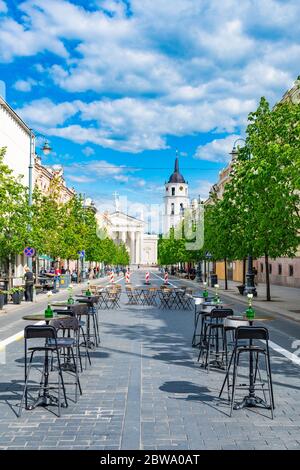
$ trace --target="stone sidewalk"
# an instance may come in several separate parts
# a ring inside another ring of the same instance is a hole
[[[272,313],[289,318],[300,323],[300,290],[299,288],[271,285],[271,301],[266,301],[265,284],[259,284],[255,287],[257,288],[258,296],[253,299],[253,306]],[[228,290],[225,290],[225,283],[222,279],[217,282],[220,286],[220,294],[236,300],[245,304],[248,303],[247,298],[239,294],[237,287],[240,283],[233,281],[228,281]],[[184,280],[193,286],[202,287],[202,284],[189,280]],[[180,280],[176,277],[170,276],[170,280]],[[214,291],[212,288],[208,287],[208,290]]]
[[[23,386],[23,342],[17,342],[8,346],[6,365],[0,365],[0,449],[154,449],[173,450],[182,449],[300,449],[300,437],[299,366],[294,365],[278,353],[272,352],[273,376],[276,408],[275,419],[271,420],[269,411],[260,409],[234,411],[232,419],[228,416],[229,408],[227,402],[217,398],[225,372],[212,370],[209,374],[201,369],[196,361],[197,350],[190,348],[193,325],[193,311],[163,310],[147,306],[130,306],[126,304],[127,298],[123,293],[120,310],[101,310],[101,347],[92,353],[92,366],[81,375],[83,394],[76,404],[71,401],[69,408],[62,411],[62,418],[57,418],[52,410],[40,408],[33,411],[24,411],[21,418],[16,418],[15,411],[20,399]],[[71,400],[74,387],[69,385],[68,389]]]

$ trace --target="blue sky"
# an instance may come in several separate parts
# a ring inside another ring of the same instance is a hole
[[[260,97],[265,96],[273,104],[290,88],[299,74],[300,52],[300,0],[101,0],[81,1],[47,0],[26,1],[0,0],[0,79],[6,83],[6,99],[32,128],[49,136],[54,153],[42,161],[46,164],[60,164],[64,166],[67,183],[95,200],[100,209],[107,207],[115,190],[129,199],[130,211],[134,214],[138,207],[161,202],[164,182],[173,169],[175,149],[179,150],[181,171],[190,183],[191,196],[206,196],[211,185],[217,180],[219,170],[225,166],[234,140],[243,135],[249,112],[255,110]]]

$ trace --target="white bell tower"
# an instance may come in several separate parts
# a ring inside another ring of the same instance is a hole
[[[164,222],[163,233],[166,234],[168,233],[170,228],[175,226],[179,223],[182,218],[184,214],[184,210],[189,207],[188,184],[180,173],[179,168],[179,163],[178,158],[176,155],[174,171],[165,185],[164,207]]]

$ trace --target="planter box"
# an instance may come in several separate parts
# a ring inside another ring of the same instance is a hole
[[[0,294],[0,310],[2,310],[5,303],[5,296],[4,294]]]
[[[16,293],[11,294],[11,297],[14,305],[15,303],[16,305],[21,303],[21,297],[19,292],[14,292]]]

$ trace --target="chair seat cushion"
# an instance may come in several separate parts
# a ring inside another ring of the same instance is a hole
[[[62,348],[67,347],[73,347],[75,344],[75,339],[73,338],[57,338],[57,343],[58,347]],[[49,343],[49,345],[53,346],[55,344],[55,340],[51,340],[50,338]]]

